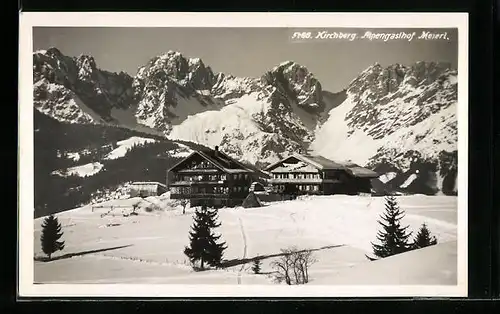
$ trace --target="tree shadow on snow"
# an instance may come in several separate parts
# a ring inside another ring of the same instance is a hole
[[[58,260],[71,258],[77,256],[82,256],[84,255],[96,253],[119,249],[132,246],[132,244],[128,245],[126,245],[107,248],[101,249],[90,250],[74,253],[68,253],[63,255],[52,257],[50,260],[48,257],[44,256],[35,256],[34,259],[36,261],[45,262],[49,262]]]
[[[287,255],[289,253],[285,253],[281,252],[280,253],[265,255],[259,255],[254,257],[237,259],[226,260],[221,262],[220,268],[226,268],[244,264],[256,261],[257,260],[262,260],[270,258],[278,257]],[[343,245],[333,245],[312,249],[306,249],[298,251],[299,252],[306,252],[310,251],[311,252],[323,250],[336,248],[346,246],[342,244]]]

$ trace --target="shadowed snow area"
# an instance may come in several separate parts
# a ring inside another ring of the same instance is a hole
[[[398,285],[457,285],[457,241],[452,241],[389,257],[384,259],[371,262],[364,262],[340,273],[336,276],[320,277],[315,280],[315,284],[362,285],[385,285],[389,284]]]
[[[223,269],[194,272],[183,253],[184,246],[188,245],[188,234],[191,226],[194,209],[187,207],[186,214],[182,214],[182,206],[167,193],[159,197],[135,198],[105,202],[93,210],[88,206],[57,214],[64,232],[63,239],[67,242],[64,251],[54,254],[55,261],[41,261],[40,235],[42,218],[35,220],[34,248],[35,260],[34,278],[36,283],[138,283],[187,284],[273,284],[271,262],[280,256],[280,249],[296,246],[300,249],[310,249],[318,261],[310,267],[310,284],[456,284],[457,270],[457,198],[453,196],[428,196],[418,195],[398,197],[400,207],[407,212],[401,223],[416,233],[421,224],[425,222],[433,235],[437,237],[439,245],[372,262],[368,261],[364,254],[372,253],[370,241],[374,241],[379,227],[377,220],[384,209],[384,198],[340,195],[308,197],[296,200],[272,203],[260,208],[224,208],[219,210],[219,219],[223,224],[217,231],[227,243]],[[262,274],[253,274],[250,268],[254,259],[262,260]],[[130,215],[135,203],[138,215]]]

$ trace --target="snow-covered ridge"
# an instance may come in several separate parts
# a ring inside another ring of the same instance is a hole
[[[64,122],[77,123],[87,123],[94,122],[103,123],[112,121],[111,108],[118,108],[125,109],[134,103],[132,88],[132,78],[123,72],[115,73],[104,71],[98,68],[93,57],[88,55],[81,55],[77,57],[68,57],[56,48],[52,47],[46,50],[39,50],[33,53],[33,72],[35,108],[44,113]]]
[[[453,154],[457,149],[457,72],[443,64],[422,62],[409,66],[395,65],[385,68],[375,64],[362,72],[359,77],[352,81],[347,92],[347,99],[340,105],[329,112],[328,119],[317,131],[311,147],[315,152],[328,158],[341,161],[351,161],[361,165],[376,165],[380,163],[389,163],[405,173],[417,163],[428,162],[437,164],[434,172],[443,170],[448,175],[449,169],[441,168],[446,154]],[[440,190],[444,175],[440,173],[437,184]],[[386,183],[395,178],[381,177],[379,181]],[[401,182],[402,188],[409,187],[410,183]],[[456,176],[456,172],[450,172],[451,176]]]
[[[111,160],[123,157],[126,155],[127,151],[131,149],[134,146],[139,145],[143,145],[147,143],[153,143],[157,141],[155,139],[138,137],[137,136],[133,136],[133,137],[120,141],[117,142],[118,147],[112,150],[104,159],[107,160]]]
[[[104,165],[98,162],[92,162],[94,163],[83,164],[85,165],[80,165],[68,168],[64,170],[58,170],[51,173],[53,174],[63,176],[76,175],[81,177],[85,177],[92,176],[96,174],[102,170],[103,166]]]
[[[348,90],[348,99],[340,106],[334,109],[329,113],[331,121],[325,123],[326,127],[334,122],[343,124],[338,128],[343,130],[342,134],[347,137],[363,135],[374,140],[382,139],[388,143],[387,136],[402,136],[407,133],[404,139],[404,145],[412,145],[425,142],[421,145],[428,149],[448,150],[456,144],[456,117],[457,89],[456,71],[431,63],[423,65],[419,63],[410,67],[403,67],[398,65],[384,69],[374,66],[366,70],[355,80],[351,84]],[[436,149],[437,142],[443,146]],[[394,146],[398,147],[403,143],[399,142]],[[410,147],[400,147],[404,151]],[[429,145],[429,139],[435,143]],[[332,128],[329,133],[334,133]]]
[[[171,150],[167,152],[171,157],[180,158],[184,158],[190,155],[193,151],[192,149],[187,146],[186,145],[177,143],[177,146],[178,148]]]

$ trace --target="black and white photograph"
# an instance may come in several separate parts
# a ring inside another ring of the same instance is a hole
[[[467,296],[467,14],[331,14],[182,13],[26,13],[21,15],[20,124],[20,184],[19,231],[20,295],[33,296],[159,296],[170,297],[223,296],[298,297],[333,296]]]

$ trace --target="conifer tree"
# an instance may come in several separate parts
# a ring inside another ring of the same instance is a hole
[[[41,239],[42,251],[47,254],[49,259],[53,253],[59,250],[64,250],[64,241],[59,241],[59,240],[63,234],[60,223],[58,222],[57,218],[52,215],[47,216],[42,223],[42,230]]]
[[[219,266],[222,259],[224,250],[227,248],[225,242],[218,243],[222,235],[216,235],[213,231],[214,228],[220,227],[221,223],[217,221],[217,210],[210,210],[205,206],[203,206],[195,211],[194,222],[189,233],[190,242],[190,246],[185,248],[184,253],[190,260],[193,265],[196,261],[200,261],[200,269],[204,269],[206,263],[211,266]]]
[[[255,274],[259,274],[261,270],[261,261],[259,259],[255,259],[252,266],[252,270]]]
[[[423,223],[413,241],[412,245],[412,249],[418,249],[437,244],[437,240],[435,236],[431,236],[430,232],[425,223]]]
[[[377,234],[377,239],[381,244],[376,244],[372,243],[373,252],[375,256],[382,258],[408,251],[411,249],[408,239],[411,235],[411,231],[409,234],[407,231],[408,226],[402,227],[400,223],[402,218],[404,218],[404,212],[400,209],[394,196],[386,196],[385,213],[379,217],[384,221],[378,220],[378,223],[382,226],[382,230],[379,230]],[[374,259],[367,256],[370,260],[374,260]]]

